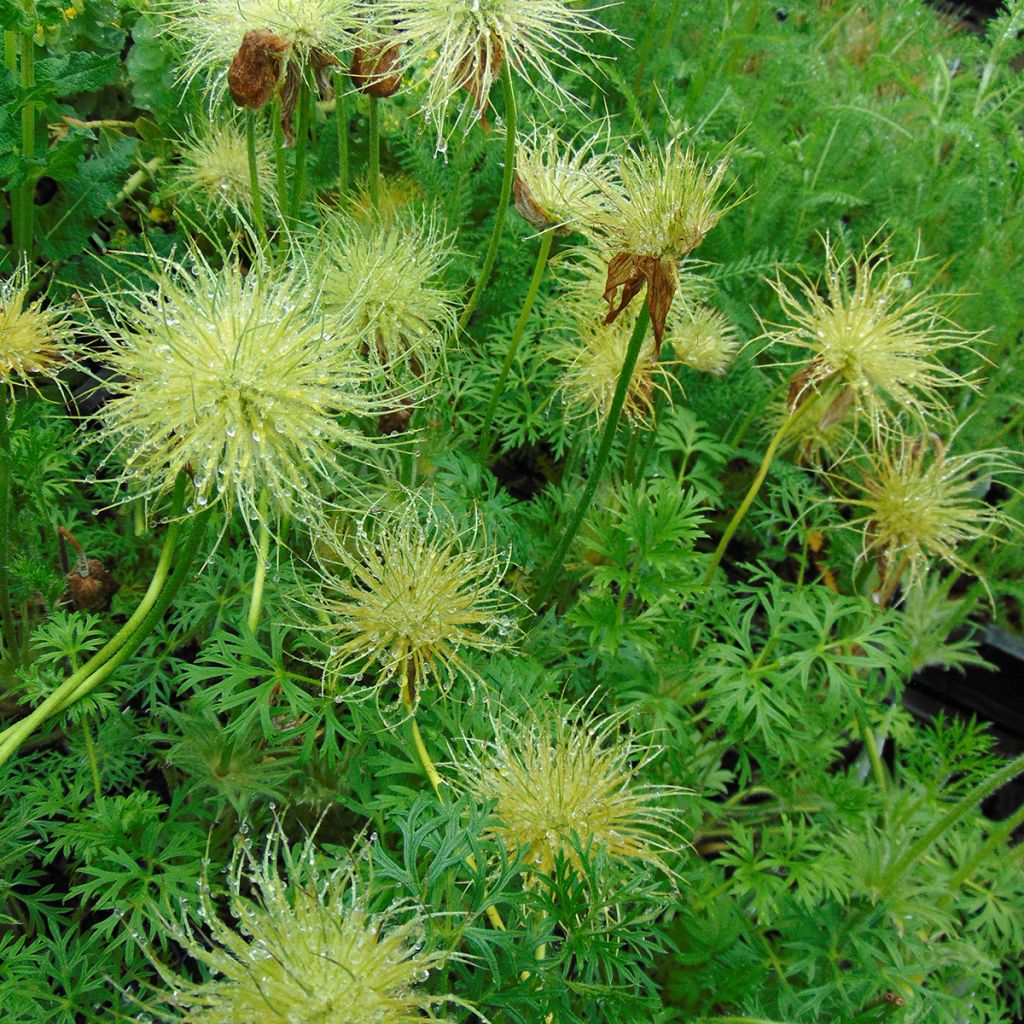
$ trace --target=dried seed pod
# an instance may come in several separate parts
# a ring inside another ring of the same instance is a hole
[[[259,29],[246,32],[228,70],[228,84],[233,100],[239,106],[258,110],[270,101],[281,78],[286,53],[292,45],[290,41],[267,29]]]
[[[359,46],[354,49],[349,74],[357,89],[367,95],[380,99],[391,97],[399,89],[402,79],[399,43]]]
[[[80,559],[75,569],[66,575],[67,587],[61,599],[61,604],[69,604],[77,611],[101,612],[109,610],[114,595],[119,588],[119,584],[106,568],[102,562],[94,558]]]

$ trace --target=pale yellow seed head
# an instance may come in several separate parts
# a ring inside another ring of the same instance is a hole
[[[1009,467],[1005,454],[998,451],[981,451],[959,456],[947,456],[944,445],[931,434],[864,456],[860,490],[863,496],[851,502],[865,513],[849,525],[864,527],[864,555],[878,555],[885,572],[906,558],[906,585],[915,586],[933,561],[943,561],[964,572],[974,572],[958,553],[962,546],[987,535],[995,525],[1009,525],[1005,515],[983,500],[985,475]]]
[[[664,149],[655,151],[642,148],[626,153],[619,162],[618,180],[602,185],[601,192],[606,211],[593,223],[592,236],[601,248],[612,253],[628,253],[643,257],[682,260],[701,243],[723,214],[720,201],[726,167],[725,162],[712,166],[691,151],[670,142]]]
[[[35,387],[40,378],[54,379],[70,356],[73,341],[72,322],[66,311],[56,306],[44,306],[41,298],[29,301],[31,275],[27,264],[22,264],[4,281],[0,282],[0,385],[10,390],[17,386]]]
[[[506,61],[514,74],[528,81],[534,73],[565,100],[573,100],[560,81],[567,71],[578,71],[579,62],[589,56],[580,39],[605,30],[586,8],[566,0],[381,0],[375,5],[382,38],[399,45],[404,68],[424,68],[423,103],[425,116],[436,124],[439,149],[445,149],[450,132],[445,123],[451,106],[460,105],[456,123],[469,127],[484,107]]]
[[[236,215],[246,222],[251,221],[253,201],[245,127],[238,117],[229,117],[201,124],[180,144],[178,161],[169,171],[167,193],[169,198],[177,204],[183,199],[191,201],[209,220],[223,218],[227,212]],[[264,210],[275,210],[277,199],[270,141],[262,131],[256,135],[257,179]]]
[[[678,815],[671,805],[683,791],[646,782],[647,768],[660,751],[626,732],[623,713],[589,721],[583,718],[584,707],[577,706],[565,713],[552,711],[520,719],[505,715],[493,720],[494,738],[487,742],[469,737],[455,756],[463,788],[482,802],[495,801],[495,834],[511,846],[525,851],[527,861],[539,872],[550,873],[559,854],[579,868],[580,859],[572,841],[574,836],[584,848],[591,842],[614,860],[666,869],[666,858],[684,844],[673,832]]]
[[[447,342],[456,329],[458,304],[455,292],[443,285],[443,273],[452,259],[452,243],[431,218],[405,218],[386,226],[376,223],[361,224],[339,214],[328,219],[319,242],[323,272],[323,304],[328,313],[335,310],[352,319],[366,338],[364,354],[371,364],[383,370],[394,371],[400,363],[420,377],[441,365]]]
[[[468,651],[495,651],[513,646],[517,630],[513,613],[514,601],[501,586],[509,561],[486,542],[480,513],[459,528],[446,513],[433,511],[420,500],[411,499],[395,510],[372,512],[359,522],[349,543],[339,545],[336,563],[327,567],[315,603],[324,624],[320,630],[332,648],[326,676],[372,674],[371,684],[345,696],[363,697],[373,694],[390,704],[419,700],[428,686],[435,685],[444,693],[457,677],[473,682],[475,674],[462,655]]]
[[[105,297],[108,315],[94,317],[93,329],[107,337],[114,398],[102,407],[103,435],[112,445],[111,459],[123,459],[122,481],[136,494],[149,495],[168,489],[181,471],[192,477],[190,511],[215,502],[240,510],[250,525],[260,520],[262,495],[266,497],[269,516],[288,514],[301,521],[317,522],[330,504],[347,503],[358,486],[349,460],[365,461],[382,440],[362,434],[357,420],[391,411],[397,398],[376,397],[372,372],[358,356],[361,334],[337,316],[326,320],[319,308],[315,276],[298,257],[282,269],[257,263],[246,273],[230,255],[219,268],[195,250],[186,262],[154,261],[148,272],[155,289]]]
[[[587,137],[578,137],[568,144],[563,143],[552,126],[535,126],[517,138],[515,199],[517,211],[536,229],[555,228],[563,232],[581,228],[594,221],[604,209],[599,186],[610,182],[612,174],[609,156],[598,148],[607,143],[607,131],[599,131]]]
[[[826,264],[823,282],[793,277],[794,289],[780,278],[774,285],[789,324],[771,326],[768,336],[774,341],[802,348],[810,354],[798,400],[805,392],[819,390],[831,381],[850,394],[854,416],[867,421],[877,441],[892,426],[898,414],[908,415],[920,424],[937,415],[948,416],[949,408],[942,391],[971,384],[964,376],[944,364],[943,355],[957,348],[971,349],[979,337],[954,326],[943,313],[940,300],[914,289],[913,275],[919,261],[893,265],[885,247],[868,248],[858,257],[840,257],[826,238]]]
[[[279,831],[272,834],[260,860],[246,850],[233,859],[226,902],[232,921],[225,921],[205,878],[200,881],[200,931],[189,923],[164,922],[168,931],[210,978],[198,982],[156,962],[156,967],[171,991],[160,999],[175,1011],[168,1019],[205,1024],[411,1024],[433,1018],[432,1008],[447,1000],[422,989],[430,971],[445,963],[443,951],[423,951],[423,917],[400,903],[371,912],[354,864],[322,874],[317,867],[312,842],[290,853]]]
[[[721,312],[699,303],[689,303],[685,296],[677,295],[669,314],[664,345],[670,348],[680,362],[698,371],[722,376],[735,357],[739,346],[736,329]]]

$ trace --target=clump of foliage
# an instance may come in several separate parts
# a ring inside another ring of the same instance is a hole
[[[543,0],[17,0],[0,9],[0,182],[0,931],[0,1017],[6,1022],[469,1022],[1005,1022],[1024,1012],[1024,866],[1013,840],[1024,810],[991,821],[981,804],[1024,770],[975,720],[914,717],[901,700],[911,675],[925,665],[974,666],[986,624],[1021,629],[1020,509],[1024,178],[1023,7],[1013,0],[977,31],[916,0],[607,4]]]

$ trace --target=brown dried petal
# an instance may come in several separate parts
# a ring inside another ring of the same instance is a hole
[[[320,99],[326,102],[333,100],[334,96],[333,74],[332,69],[338,67],[340,63],[336,57],[319,48],[312,48],[309,54],[310,65],[312,70]]]
[[[300,95],[301,73],[294,63],[289,63],[280,95],[281,101],[281,125],[286,146],[294,146],[295,138],[293,124],[293,115]]]
[[[609,264],[604,296],[610,308],[603,323],[611,324],[638,293],[643,286],[647,284],[647,305],[650,315],[655,340],[654,355],[656,360],[659,356],[666,321],[677,286],[677,273],[674,261],[666,257],[639,256],[626,252],[615,254]],[[617,305],[615,299],[620,286],[622,291]]]
[[[545,212],[535,201],[529,189],[517,171],[513,180],[513,188],[514,204],[517,211],[532,227],[538,230],[545,230],[554,223]]]
[[[286,51],[291,47],[290,41],[265,28],[246,32],[228,70],[228,84],[233,99],[238,106],[259,109],[271,100],[280,79]]]
[[[381,99],[390,97],[399,89],[402,79],[402,74],[399,68],[400,56],[400,46],[396,43],[391,45],[383,44],[367,47],[356,47],[353,52],[349,74],[357,89],[370,96]]]
[[[460,87],[465,89],[474,100],[484,129],[489,130],[486,118],[486,108],[489,98],[484,91],[485,80],[488,84],[497,79],[504,61],[504,46],[499,38],[492,36],[489,45],[481,43],[476,53],[464,57],[455,71],[455,80]]]

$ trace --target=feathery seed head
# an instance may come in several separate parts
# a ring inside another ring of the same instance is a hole
[[[439,282],[451,259],[451,239],[440,231],[432,218],[407,219],[386,228],[378,223],[364,225],[338,215],[327,223],[323,253],[323,303],[326,311],[341,310],[365,334],[366,356],[372,365],[390,372],[403,363],[417,378],[435,367],[443,358],[445,343],[454,331],[457,319],[455,294]]]
[[[906,557],[909,587],[919,582],[933,558],[944,561],[964,572],[974,572],[956,552],[959,546],[987,535],[991,527],[1008,521],[999,510],[985,503],[978,489],[978,478],[994,470],[1010,468],[1003,451],[980,451],[960,456],[947,456],[945,446],[934,434],[902,441],[894,452],[886,448],[867,457],[862,483],[863,497],[852,502],[866,513],[850,525],[864,524],[864,553],[878,555],[883,579],[888,568]]]
[[[179,148],[179,162],[170,170],[167,193],[176,202],[183,198],[189,200],[210,220],[222,217],[226,208],[247,222],[252,218],[252,194],[245,129],[236,117],[209,121],[201,127]],[[276,204],[276,192],[270,142],[261,132],[256,138],[257,177],[264,207],[273,209]]]
[[[425,115],[437,123],[439,148],[444,148],[446,113],[460,90],[466,90],[470,101],[461,108],[456,122],[461,121],[469,108],[483,114],[493,85],[507,59],[511,70],[526,78],[532,70],[565,98],[568,94],[558,80],[558,73],[577,69],[576,61],[588,54],[578,38],[605,30],[586,10],[567,0],[381,0],[377,5],[380,21],[388,26],[384,38],[401,46],[404,67],[420,64],[428,66],[424,99]]]
[[[607,155],[596,151],[597,146],[606,139],[607,133],[598,132],[578,143],[563,144],[552,128],[536,126],[517,141],[514,193],[516,209],[531,226],[538,230],[554,227],[563,234],[591,223],[603,209],[600,194],[600,183],[611,181],[611,172]]]
[[[43,377],[54,379],[69,353],[73,339],[72,322],[66,311],[54,306],[43,307],[41,297],[28,302],[31,275],[26,261],[0,284],[0,385],[11,391],[17,384],[35,388],[35,378]]]
[[[314,61],[317,53],[336,60],[351,47],[359,26],[359,0],[156,0],[156,9],[167,14],[169,31],[182,42],[188,53],[182,72],[183,79],[189,81],[198,76],[209,77],[216,88],[223,88],[228,69],[247,33],[266,30],[289,43],[287,51],[282,51],[285,64],[295,64],[299,70]]]
[[[689,366],[698,371],[722,375],[735,357],[739,346],[735,328],[722,313],[702,304],[682,301],[678,297],[669,315],[665,339],[665,343],[670,346],[679,362]]]
[[[610,255],[604,294],[609,309],[605,322],[612,323],[645,285],[657,357],[678,283],[678,262],[695,249],[723,215],[718,202],[726,167],[724,161],[711,170],[708,164],[670,142],[661,152],[641,149],[627,153],[620,161],[618,180],[603,184],[601,190],[606,211],[590,225],[596,243]]]
[[[677,815],[666,803],[683,792],[677,788],[646,783],[644,770],[660,751],[624,731],[625,714],[615,714],[590,722],[581,718],[585,707],[578,705],[565,714],[552,710],[524,721],[507,716],[493,721],[494,738],[486,742],[467,737],[465,750],[457,755],[463,787],[481,801],[494,801],[498,823],[493,832],[523,850],[539,872],[550,873],[559,853],[580,867],[572,837],[577,837],[583,846],[592,841],[614,859],[667,869],[664,858],[682,845],[672,830]]]
[[[841,385],[838,401],[868,422],[877,440],[902,411],[921,424],[930,416],[947,414],[948,406],[940,391],[970,383],[965,377],[941,363],[942,354],[955,348],[970,348],[978,337],[958,328],[943,315],[939,301],[923,292],[914,292],[911,274],[919,260],[893,266],[884,245],[872,250],[866,247],[861,256],[841,258],[827,238],[824,287],[805,278],[794,278],[795,291],[780,278],[774,286],[790,325],[773,325],[772,339],[809,351],[812,360],[793,377],[789,405],[795,409],[807,396],[832,380]]]
[[[602,191],[607,211],[594,223],[593,235],[602,248],[614,253],[624,252],[639,257],[680,260],[698,247],[723,214],[719,201],[727,165],[723,161],[713,168],[691,151],[670,143],[663,150],[653,151],[643,148],[626,153],[619,162],[618,178],[603,185]]]
[[[371,693],[395,682],[394,698],[415,705],[427,685],[434,682],[444,691],[460,676],[472,683],[476,677],[459,652],[467,650],[493,651],[508,647],[514,642],[513,600],[500,586],[508,567],[507,560],[485,544],[480,513],[461,531],[446,514],[427,509],[422,500],[411,499],[394,511],[369,514],[357,527],[351,550],[341,547],[337,554],[338,564],[325,570],[317,601],[332,654],[327,666],[327,674],[377,672]]]
[[[193,508],[221,500],[228,511],[237,506],[251,526],[260,516],[261,495],[266,494],[271,514],[290,514],[302,521],[318,519],[333,488],[354,478],[344,463],[344,452],[367,451],[380,441],[366,437],[350,424],[352,417],[381,415],[395,404],[372,393],[372,373],[356,354],[362,338],[337,316],[324,320],[309,268],[297,261],[284,270],[257,264],[246,274],[230,256],[219,270],[194,250],[187,266],[171,260],[156,261],[149,273],[157,289],[153,292],[132,291],[106,299],[111,323],[96,315],[92,327],[107,338],[115,399],[103,405],[104,433],[124,460],[123,479],[145,496],[164,491],[183,470],[193,476]]]
[[[210,979],[197,982],[157,962],[155,966],[173,992],[162,999],[178,1012],[164,1018],[201,1024],[325,1024],[415,1024],[445,999],[419,989],[430,970],[444,964],[445,953],[423,951],[423,918],[397,902],[372,914],[353,864],[322,875],[316,865],[311,840],[294,853],[283,843],[279,825],[259,860],[246,849],[232,863],[227,904],[235,922],[224,921],[204,878],[200,880],[201,934],[189,923],[165,922],[170,933],[192,959],[202,965]],[[279,858],[285,862],[283,871],[276,866]]]

